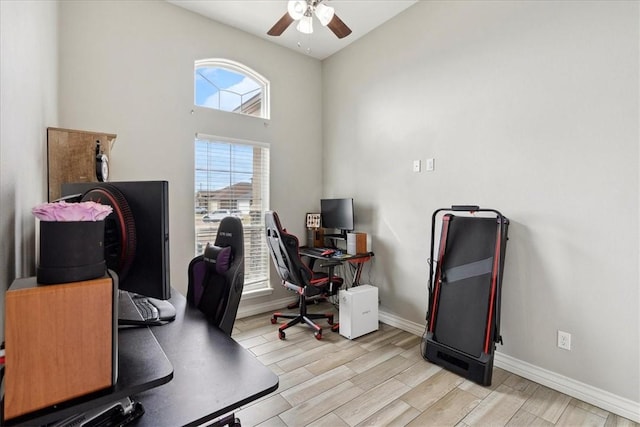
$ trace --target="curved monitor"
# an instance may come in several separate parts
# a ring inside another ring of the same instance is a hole
[[[336,199],[321,199],[321,223],[323,228],[337,229],[343,232],[354,230],[354,217],[353,198],[338,198]]]

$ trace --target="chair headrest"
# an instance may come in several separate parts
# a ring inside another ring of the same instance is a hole
[[[232,246],[233,257],[242,257],[244,253],[244,244],[243,227],[240,218],[228,216],[222,219],[219,225],[217,235],[214,244],[216,246],[221,247]]]
[[[277,212],[273,211],[266,211],[265,214],[265,222],[267,229],[276,231],[279,237],[283,235],[288,235],[287,231],[282,227]]]

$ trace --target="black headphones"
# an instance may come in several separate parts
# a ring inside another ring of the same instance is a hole
[[[95,151],[96,157],[96,177],[99,182],[107,182],[108,178],[109,171],[108,158],[105,154],[101,153],[100,146],[100,142],[98,139],[96,142],[96,147]]]

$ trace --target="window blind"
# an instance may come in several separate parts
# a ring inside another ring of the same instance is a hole
[[[269,148],[267,144],[200,135],[196,135],[195,144],[195,227],[196,255],[201,254],[208,243],[214,243],[221,217],[229,215],[238,216],[243,221],[245,248],[245,292],[269,288],[268,274],[269,264],[269,255],[265,239],[264,212],[268,210],[269,190]]]

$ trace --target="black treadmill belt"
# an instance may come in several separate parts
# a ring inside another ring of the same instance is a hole
[[[486,259],[495,255],[495,248],[497,228],[497,223],[495,218],[485,218],[459,217],[451,216],[449,223],[449,228],[443,267],[446,269]]]
[[[497,225],[496,218],[459,217],[450,216],[449,227],[441,269],[443,273],[435,322],[434,340],[475,357],[479,357],[484,350],[487,323],[491,304],[492,274],[494,265]]]
[[[434,335],[434,340],[478,358],[484,350],[484,344],[491,287],[490,284],[491,274],[473,277],[450,283],[443,283],[440,295],[439,307],[436,319],[436,329]]]

